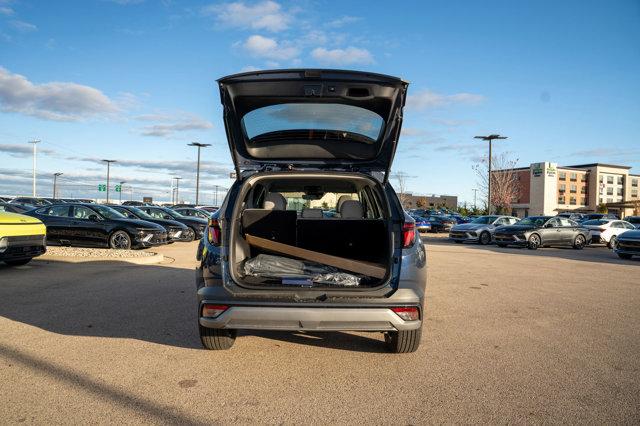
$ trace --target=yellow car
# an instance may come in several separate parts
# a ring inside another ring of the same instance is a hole
[[[19,214],[6,212],[0,212],[0,261],[12,266],[17,266],[26,264],[34,257],[41,255],[46,252],[46,226],[39,220],[35,218]]]

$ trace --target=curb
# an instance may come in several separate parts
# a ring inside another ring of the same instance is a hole
[[[164,256],[158,252],[151,256],[126,258],[106,257],[83,257],[61,256],[49,256],[45,255],[34,258],[34,260],[51,261],[60,261],[70,263],[80,263],[101,261],[122,262],[141,265],[157,264],[164,261]]]

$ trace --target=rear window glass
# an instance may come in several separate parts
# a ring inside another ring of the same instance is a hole
[[[606,224],[610,222],[609,220],[596,219],[594,220],[590,220],[583,222],[583,225],[602,225]]]
[[[296,130],[332,131],[339,132],[342,139],[356,139],[363,142],[373,143],[379,138],[384,122],[381,116],[369,110],[351,105],[335,104],[290,103],[286,104],[271,105],[251,111],[242,118],[242,123],[247,137],[251,140],[257,137],[275,132],[290,132]],[[309,132],[309,139],[320,137]]]

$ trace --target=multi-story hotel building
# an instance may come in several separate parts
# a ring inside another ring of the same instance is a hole
[[[605,205],[609,211],[624,216],[640,214],[640,175],[630,173],[631,167],[598,163],[567,166],[558,166],[555,162],[532,163],[529,167],[515,169],[519,190],[519,195],[512,206],[513,214],[522,217],[534,215],[554,215],[561,212],[596,212],[600,205]]]

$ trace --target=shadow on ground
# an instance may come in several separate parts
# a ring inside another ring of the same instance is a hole
[[[13,268],[0,265],[0,316],[58,334],[74,336],[92,336],[134,339],[183,348],[201,348],[198,332],[195,278],[194,270],[165,265],[135,265],[124,262],[106,261],[75,263],[41,260],[34,260],[29,265]],[[277,331],[248,331],[241,333],[272,340],[352,351],[383,352],[385,348],[379,337],[374,334],[369,338],[354,334],[333,332],[319,333],[296,333]]]

